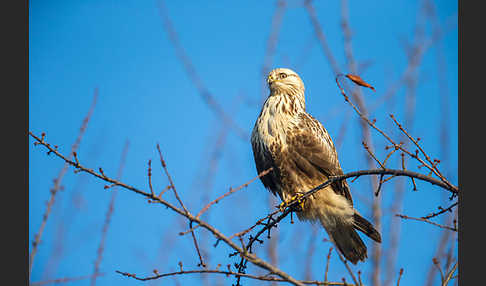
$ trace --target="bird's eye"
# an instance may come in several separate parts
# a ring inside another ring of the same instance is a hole
[[[282,80],[283,79],[287,77],[287,74],[283,73],[280,73],[279,76]]]

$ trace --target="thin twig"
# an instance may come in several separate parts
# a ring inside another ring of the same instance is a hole
[[[372,158],[379,164],[382,169],[385,169],[385,165],[378,160],[375,155],[365,142],[363,141],[362,143],[365,149]],[[383,178],[385,174],[381,174],[380,177],[378,186],[374,194],[376,198],[379,194],[381,189],[384,182]]]
[[[235,237],[243,236],[252,230],[257,226],[262,224],[262,222],[270,218],[280,212],[280,210],[277,210],[260,219],[253,225],[247,229],[244,230],[234,234],[229,237],[231,239],[233,239]],[[268,223],[267,224],[268,226]]]
[[[439,207],[440,211],[436,213],[435,213],[430,214],[421,218],[425,219],[429,219],[435,217],[448,211],[451,212],[452,212],[452,208],[453,208],[458,205],[458,202],[455,202],[450,206],[446,208]]]
[[[270,172],[274,168],[270,168],[262,172],[256,177],[247,182],[240,186],[234,189],[230,187],[230,190],[214,200],[207,204],[196,216],[198,218],[205,212],[214,204],[216,204],[221,200],[226,197],[244,188],[245,188],[254,181],[264,176]]]
[[[330,247],[329,250],[329,252],[327,256],[326,266],[325,271],[324,278],[324,282],[327,282],[328,280],[328,274],[330,261],[331,255],[333,248],[334,247]]]
[[[405,156],[403,152],[401,154],[401,159],[402,169],[405,170],[406,170],[405,161]],[[413,184],[413,191],[417,191],[417,189],[415,181],[412,177],[411,180]]]
[[[430,169],[443,181],[448,184],[452,186],[445,178],[439,170],[437,166],[438,162],[437,160],[432,161],[428,154],[425,152],[418,142],[421,138],[414,139],[397,120],[392,113],[390,116],[399,129],[401,131],[408,137],[410,141],[412,141],[417,148],[418,148],[425,158],[430,164],[431,165]],[[417,155],[414,156],[417,157]]]
[[[169,172],[168,171],[166,163],[162,155],[159,144],[157,142],[157,148],[159,155],[161,164],[169,181],[170,186],[173,191],[174,195],[181,206],[187,214],[189,213],[178,194],[171,176]],[[191,234],[195,248],[199,258],[200,263],[198,264],[201,266],[206,267],[206,265],[203,260],[198,244],[194,231],[191,231]],[[192,225],[193,221],[189,219],[189,228],[192,229]]]
[[[401,218],[403,219],[407,219],[420,221],[428,223],[439,227],[442,228],[457,232],[457,227],[452,227],[439,224],[431,221],[427,219],[421,218],[411,217],[404,215],[400,214],[396,214],[396,216]]]
[[[399,286],[400,282],[402,276],[404,271],[402,267],[399,272],[399,275],[397,281],[397,286]]]
[[[151,194],[155,196],[155,194],[153,190],[152,182],[151,177],[152,177],[151,160],[149,160],[148,163],[148,180],[149,188],[151,192]]]

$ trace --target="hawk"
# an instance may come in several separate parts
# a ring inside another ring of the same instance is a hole
[[[321,123],[306,112],[305,105],[304,84],[298,75],[292,70],[285,68],[277,68],[270,72],[267,78],[270,94],[266,100],[252,131],[251,142],[257,171],[260,173],[272,167],[272,171],[266,175],[260,178],[264,186],[283,201],[283,205],[324,182],[331,176],[343,175],[335,147],[330,136]],[[299,220],[318,222],[323,226],[330,238],[344,256],[354,264],[367,258],[367,248],[356,231],[360,231],[378,243],[381,243],[381,236],[371,223],[361,216],[354,207],[348,184],[344,179],[336,182],[306,198],[297,213]]]

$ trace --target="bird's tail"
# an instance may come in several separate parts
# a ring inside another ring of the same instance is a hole
[[[338,249],[344,255],[346,259],[355,264],[359,261],[364,261],[367,257],[367,248],[355,230],[353,225],[342,222],[344,223],[337,225],[333,229],[328,229],[328,233],[331,238]]]
[[[364,218],[359,215],[359,214],[355,212],[353,216],[354,222],[354,228],[362,232],[369,237],[375,241],[379,243],[381,243],[381,237],[380,233],[376,230],[372,224]]]
[[[367,248],[356,231],[357,230],[361,231],[372,239],[377,242],[381,242],[381,237],[378,231],[374,228],[372,224],[358,214],[356,212],[353,217],[354,219],[352,224],[345,221],[339,220],[335,221],[336,225],[331,228],[326,228],[328,233],[341,253],[344,255],[347,260],[355,264],[359,261],[364,261],[367,257]]]

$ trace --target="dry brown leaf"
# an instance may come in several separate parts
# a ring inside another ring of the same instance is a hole
[[[356,84],[362,86],[367,87],[373,90],[374,91],[376,91],[373,86],[372,86],[366,82],[360,77],[358,75],[346,74],[345,76]]]

